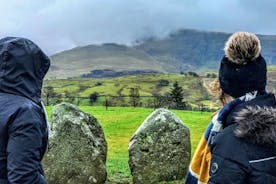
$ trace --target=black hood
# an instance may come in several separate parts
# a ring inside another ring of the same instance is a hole
[[[39,104],[41,101],[41,90],[44,77],[48,70],[50,66],[50,60],[36,44],[29,40],[24,38],[11,37],[7,37],[0,40],[0,92],[18,95],[28,98],[35,102]]]

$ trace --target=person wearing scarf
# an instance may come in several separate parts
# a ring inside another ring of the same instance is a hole
[[[212,83],[206,86],[209,92],[219,98],[222,103],[223,107],[212,119],[199,143],[197,148],[191,161],[188,173],[186,177],[185,184],[271,184],[276,184],[276,102],[274,94],[266,92],[267,70],[265,61],[260,53],[261,49],[260,41],[256,35],[246,32],[237,32],[230,36],[225,45],[225,56],[222,58],[219,71],[219,79],[214,80]]]

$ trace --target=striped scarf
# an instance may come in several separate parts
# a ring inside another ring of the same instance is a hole
[[[210,149],[215,137],[217,133],[223,129],[223,122],[224,124],[226,118],[233,109],[235,107],[240,104],[253,99],[257,96],[258,92],[254,90],[254,92],[247,93],[247,94],[241,97],[235,99],[226,105],[213,117],[199,143],[190,164],[188,174],[187,173],[185,184],[207,184],[207,183],[209,179],[209,168],[211,160],[211,154]]]

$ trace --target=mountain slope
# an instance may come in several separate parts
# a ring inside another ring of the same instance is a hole
[[[163,39],[155,39],[153,38],[145,40],[138,45],[132,46],[127,46],[115,44],[91,45],[76,48],[56,54],[51,57],[52,61],[52,67],[47,77],[62,78],[74,77],[89,73],[93,70],[99,70],[110,69],[118,71],[151,70],[162,72],[175,73],[191,71],[197,71],[197,72],[217,69],[219,66],[219,62],[224,53],[223,49],[225,42],[231,34],[227,33],[213,32],[190,30],[181,30],[171,34]],[[261,41],[262,47],[262,54],[269,65],[276,65],[276,36],[272,36],[258,35]]]
[[[150,55],[155,59],[159,61],[164,65],[170,64],[171,66],[169,72],[177,72],[191,70],[202,71],[206,70],[214,69],[218,68],[220,60],[224,53],[223,49],[224,45],[228,38],[231,34],[226,33],[214,32],[199,31],[193,30],[182,30],[168,36],[167,38],[160,40],[148,40],[141,44],[136,47],[137,48],[144,51]],[[262,49],[262,53],[266,60],[268,64],[276,64],[276,36],[268,36],[258,35],[261,41]]]
[[[159,63],[146,53],[144,51],[122,45],[114,44],[104,44],[100,46],[92,45],[82,47],[74,48],[74,49],[62,52],[63,53],[56,54],[51,57],[52,61],[52,66],[49,72],[49,76],[52,77],[63,78],[79,76],[83,74],[90,73],[91,70],[106,69],[113,69],[119,71],[131,71],[139,69],[140,70],[154,70],[158,71],[165,72],[160,66]]]

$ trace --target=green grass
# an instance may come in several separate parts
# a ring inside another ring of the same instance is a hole
[[[153,109],[147,108],[114,107],[110,108],[106,111],[104,107],[81,106],[80,109],[86,112],[91,114],[96,117],[103,128],[108,145],[107,165],[108,177],[112,177],[118,174],[128,178],[130,175],[130,171],[128,165],[128,144],[131,137],[136,130],[151,112],[153,112]],[[189,127],[191,135],[192,153],[194,151],[198,142],[211,118],[211,113],[201,112],[186,111],[180,110],[173,110],[174,113]],[[46,107],[49,117],[51,113],[52,107]]]

